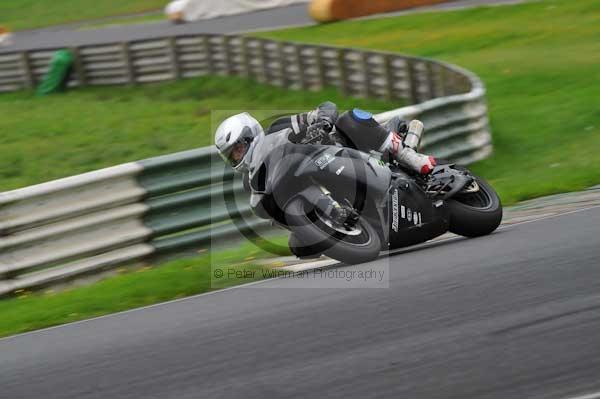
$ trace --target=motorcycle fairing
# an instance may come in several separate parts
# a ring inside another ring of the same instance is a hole
[[[250,183],[255,195],[252,205],[256,213],[262,217],[271,218],[279,224],[286,226],[285,216],[283,210],[290,201],[299,196],[305,198],[308,203],[313,203],[326,189],[338,200],[347,199],[372,225],[376,226],[382,241],[389,244],[392,249],[425,241],[445,232],[449,223],[448,212],[442,202],[432,203],[423,190],[414,180],[400,170],[392,170],[371,155],[352,149],[334,146],[294,144],[273,134],[265,137],[260,144],[262,151],[255,156],[250,167]]]
[[[447,231],[449,222],[449,215],[447,209],[442,201],[432,202],[426,195],[422,188],[402,172],[395,172],[389,192],[388,206],[389,228],[389,248],[399,248],[420,243],[440,235]]]
[[[264,151],[253,160],[250,171],[250,185],[255,193],[263,195],[256,198],[252,205],[258,215],[270,215],[279,222],[284,222],[284,216],[281,211],[295,196],[302,195],[309,201],[318,192],[312,188],[322,186],[339,200],[346,199],[351,202],[360,213],[377,226],[387,226],[387,197],[391,176],[390,169],[373,157],[352,149],[332,146],[294,144],[273,138],[269,135],[262,140],[260,147]],[[383,234],[387,234],[387,228],[380,228]],[[321,188],[318,193],[322,194]]]
[[[336,147],[326,147],[307,158],[295,175],[309,177],[311,181],[327,189],[337,201],[346,200],[352,204],[354,208],[374,226],[378,226],[377,230],[383,242],[387,242],[387,227],[388,223],[387,214],[387,196],[392,174],[389,168],[377,159],[369,155],[353,149]]]

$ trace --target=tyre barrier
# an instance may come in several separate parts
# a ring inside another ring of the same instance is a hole
[[[314,20],[321,22],[328,22],[348,19],[376,14],[403,10],[418,7],[422,7],[451,1],[453,0],[372,0],[368,1],[360,0],[312,0],[309,6],[309,13]]]

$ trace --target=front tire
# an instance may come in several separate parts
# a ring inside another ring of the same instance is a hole
[[[312,246],[305,245],[300,241],[295,233],[291,233],[288,240],[288,244],[289,248],[293,255],[294,255],[300,259],[316,259],[320,257],[322,253],[319,249]]]
[[[355,264],[367,262],[377,258],[381,250],[381,241],[376,231],[370,223],[361,216],[356,224],[356,231],[360,231],[360,233],[345,234],[332,228],[324,222],[314,209],[301,198],[296,198],[284,209],[289,228],[298,241],[311,247],[313,251],[321,252],[330,257],[347,264]]]
[[[494,189],[483,179],[473,175],[477,184],[479,187],[479,191],[472,193],[460,193],[449,199],[447,203],[450,210],[450,222],[449,231],[456,234],[467,237],[476,237],[490,234],[498,227],[502,219],[503,212],[500,200]]]

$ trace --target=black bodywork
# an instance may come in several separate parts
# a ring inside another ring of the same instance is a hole
[[[323,188],[330,192],[332,197],[341,202],[347,200],[377,230],[382,242],[392,249],[424,242],[448,231],[449,213],[442,200],[431,200],[416,179],[399,168],[391,167],[376,156],[350,148],[333,146],[292,144],[286,141],[277,141],[276,136],[265,136],[261,145],[269,151],[263,151],[261,158],[255,161],[251,171],[249,184],[255,194],[259,194],[260,199],[253,205],[255,213],[261,217],[271,219],[286,228],[286,219],[283,211],[293,198],[302,197],[309,203],[314,204],[323,193]]]

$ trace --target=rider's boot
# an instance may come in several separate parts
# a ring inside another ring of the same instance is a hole
[[[423,123],[417,120],[412,120],[408,126],[406,134],[403,139],[400,133],[392,131],[381,147],[379,152],[388,152],[392,158],[401,164],[420,174],[425,175],[429,174],[436,165],[436,161],[434,157],[416,152],[423,130]]]

